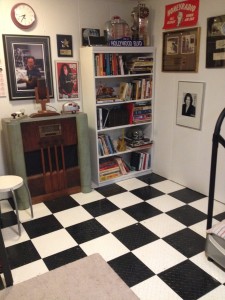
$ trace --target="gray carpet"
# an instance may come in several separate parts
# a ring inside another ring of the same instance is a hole
[[[103,259],[99,254],[94,254],[51,271],[39,276],[0,291],[0,299],[14,300],[17,299],[26,300],[30,299],[37,300],[57,300],[61,299],[66,300],[70,299],[95,300],[138,300],[137,296],[129,288],[115,272]]]

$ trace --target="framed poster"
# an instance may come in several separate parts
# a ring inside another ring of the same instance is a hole
[[[180,30],[164,32],[163,35],[163,44],[162,67],[162,71],[191,72],[198,72],[199,53],[200,35],[200,30],[199,26],[194,28]]]
[[[58,57],[72,57],[73,55],[72,35],[57,35],[57,49]]]
[[[206,68],[224,68],[225,66],[225,15],[220,15],[222,16],[212,17],[207,19],[207,36],[206,55]]]
[[[49,90],[49,97],[53,97],[52,69],[51,64],[50,37],[46,36],[12,35],[3,35],[4,54],[5,54],[7,76],[9,93],[10,100],[18,100],[31,99],[35,98],[35,94],[34,89],[37,85],[38,78],[42,78],[46,80],[46,85]]]
[[[205,86],[205,82],[196,82],[182,81],[178,81],[178,90],[177,109],[176,124],[179,125],[188,127],[200,130],[201,126],[202,111],[203,105],[204,94]]]
[[[79,81],[78,74],[79,76],[78,62],[76,61],[55,61],[56,72],[57,86],[57,92],[58,100],[78,100],[79,98]]]

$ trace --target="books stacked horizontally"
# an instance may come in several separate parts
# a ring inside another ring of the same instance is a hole
[[[148,73],[152,73],[153,69],[153,58],[150,56],[140,56],[138,57],[132,57],[128,62],[127,60],[126,64],[128,71],[128,73],[133,74]]]
[[[138,171],[150,169],[151,163],[151,157],[150,153],[144,152],[140,152],[136,151],[138,152],[133,152],[131,153],[130,162],[130,166],[136,171]]]
[[[130,170],[126,164],[121,157],[115,157],[102,160],[101,161],[99,167],[99,171],[100,181],[104,181],[113,179],[122,175],[126,175]]]
[[[100,134],[102,135],[98,135],[98,152],[100,156],[109,155],[117,152],[114,147],[113,143],[110,136],[106,134]]]
[[[143,103],[136,103],[133,109],[133,123],[135,123],[148,122],[152,120],[152,110],[151,105],[150,105]]]

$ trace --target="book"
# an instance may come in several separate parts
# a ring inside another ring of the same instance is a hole
[[[126,82],[122,82],[120,83],[119,92],[119,98],[122,100],[126,100],[128,90],[129,84]]]
[[[127,171],[125,167],[121,158],[122,157],[115,157],[115,159],[117,162],[120,169],[122,175],[126,175],[127,173]]]

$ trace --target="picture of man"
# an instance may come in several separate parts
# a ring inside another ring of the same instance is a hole
[[[27,90],[28,89],[34,89],[37,85],[37,79],[41,77],[41,75],[40,71],[35,64],[35,58],[32,56],[28,56],[26,59],[26,65],[24,75],[26,76],[21,76],[17,81],[17,83],[26,83]]]

